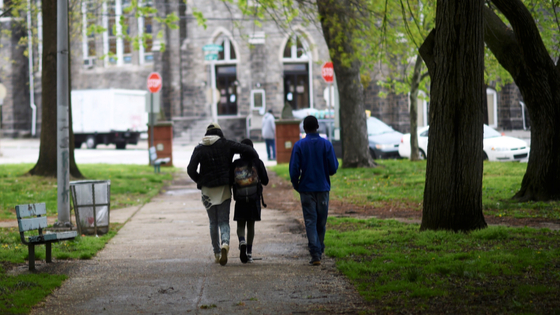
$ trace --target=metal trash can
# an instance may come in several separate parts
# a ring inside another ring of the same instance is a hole
[[[109,231],[110,217],[110,180],[83,180],[81,181],[73,181],[69,183],[76,220],[78,230],[81,235],[101,235],[105,234]]]

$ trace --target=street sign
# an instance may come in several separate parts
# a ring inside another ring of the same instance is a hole
[[[203,51],[206,52],[222,52],[223,50],[223,46],[215,44],[210,44],[203,46]]]
[[[328,83],[332,83],[334,80],[334,70],[332,62],[327,62],[322,66],[322,70],[321,71],[323,79]]]
[[[162,79],[159,73],[155,72],[152,72],[148,77],[147,84],[148,90],[152,93],[156,93],[160,91],[162,86]]]
[[[218,55],[213,53],[212,53],[205,55],[205,60],[208,61],[216,60],[218,59]]]

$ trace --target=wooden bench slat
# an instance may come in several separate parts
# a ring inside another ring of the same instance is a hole
[[[37,203],[35,204],[27,204],[17,205],[15,209],[16,209],[17,218],[20,219],[26,217],[41,215],[45,215],[47,214],[46,205],[45,203]]]
[[[74,238],[77,237],[77,231],[67,231],[65,232],[58,232],[56,233],[57,237],[57,239],[61,240]],[[47,235],[49,235],[48,233]]]
[[[34,230],[42,229],[47,227],[47,217],[38,217],[34,218],[24,219],[19,219],[18,221],[19,231],[22,232]]]
[[[67,232],[50,233],[40,236],[32,236],[28,237],[28,241],[31,243],[40,243],[58,241],[72,239],[76,237],[77,235],[77,231],[69,231]]]

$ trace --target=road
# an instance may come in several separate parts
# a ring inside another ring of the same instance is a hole
[[[126,150],[117,150],[114,145],[98,145],[96,149],[80,149],[75,150],[75,158],[77,164],[91,164],[96,163],[119,164],[130,164],[147,165],[149,164],[147,140],[142,140],[136,145],[127,145]],[[27,163],[33,163],[37,162],[39,151],[39,139],[22,139],[0,138],[0,164]],[[181,168],[186,168],[190,159],[191,155],[196,144],[186,144],[179,141],[175,141],[173,147],[173,160],[174,166]],[[264,142],[256,142],[254,146],[267,167],[276,165],[276,161],[267,161],[266,147]],[[505,131],[504,134],[510,136],[519,138],[525,141],[530,146],[530,131]]]
[[[98,145],[96,149],[85,149],[84,145],[82,149],[75,150],[75,159],[77,164],[91,164],[96,163],[119,164],[130,164],[147,165],[149,164],[147,140],[142,140],[136,145],[127,145],[126,150],[117,150],[114,145]],[[16,139],[2,138],[0,141],[0,164],[27,163],[36,163],[39,155],[39,139]],[[195,144],[177,143],[173,145],[173,162],[175,167],[186,168],[190,160]],[[276,161],[267,161],[265,142],[256,142],[254,146],[266,166],[271,166],[276,165]]]

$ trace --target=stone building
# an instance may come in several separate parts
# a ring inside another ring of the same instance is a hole
[[[32,108],[30,105],[28,57],[23,56],[26,46],[19,43],[21,38],[26,36],[25,25],[20,22],[9,17],[1,17],[0,22],[0,82],[6,89],[6,95],[0,104],[1,111],[0,116],[0,123],[2,128],[3,136],[12,137],[29,136],[31,132]]]
[[[286,103],[295,110],[309,108],[321,110],[330,109],[325,98],[327,85],[321,77],[321,66],[329,59],[328,50],[320,29],[316,25],[294,21],[288,30],[282,30],[272,21],[263,21],[261,26],[256,26],[251,19],[238,12],[232,4],[228,7],[220,0],[191,0],[186,3],[181,0],[139,0],[140,6],[157,8],[160,17],[173,13],[179,18],[174,29],[157,22],[155,16],[137,17],[127,12],[131,0],[91,1],[81,4],[81,21],[72,30],[72,89],[102,89],[113,88],[146,90],[147,75],[155,71],[162,75],[163,85],[160,95],[162,108],[158,120],[173,121],[174,136],[189,141],[198,141],[204,132],[204,127],[215,118],[221,124],[228,138],[239,140],[248,136],[259,140],[262,115],[271,108],[278,117]],[[30,134],[32,116],[29,98],[29,82],[27,57],[22,54],[26,47],[17,44],[20,37],[25,35],[23,29],[8,38],[2,35],[0,51],[4,57],[0,62],[0,80],[9,90],[2,109],[2,128],[5,136],[20,136]],[[526,111],[521,106],[521,95],[515,85],[508,85],[499,92],[488,88],[488,124],[498,129],[521,129],[530,127]],[[410,131],[408,95],[390,95],[384,99],[379,96],[380,88],[373,79],[365,91],[365,107],[374,115],[401,132]],[[34,47],[36,59],[34,71],[35,85],[35,102],[38,106],[36,127],[39,133],[41,124],[40,47]],[[419,100],[419,127],[428,124],[429,102]],[[152,35],[153,39],[135,49],[133,42],[120,35],[125,34],[132,36]],[[206,27],[200,26],[193,14],[193,7],[206,18]],[[86,30],[93,25],[100,25],[106,30],[100,33],[90,33]],[[10,18],[3,18],[0,22],[2,28],[9,27]],[[127,26],[123,28],[118,22],[123,17]]]

